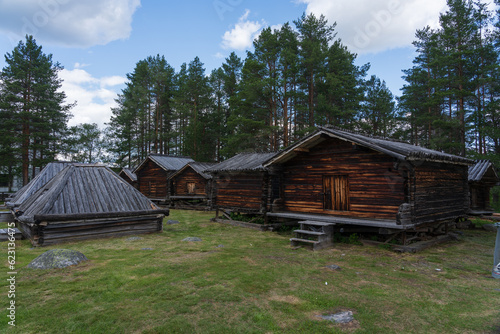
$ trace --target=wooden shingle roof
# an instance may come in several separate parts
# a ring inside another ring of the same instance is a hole
[[[295,156],[298,149],[312,147],[324,140],[325,137],[335,138],[353,143],[393,157],[399,160],[414,161],[445,162],[444,163],[467,165],[473,164],[472,160],[454,155],[398,141],[373,137],[343,130],[333,127],[319,127],[316,131],[300,140],[296,143],[287,148],[268,161],[264,163],[266,167],[274,163],[278,163],[286,161]]]
[[[273,157],[277,153],[240,153],[231,158],[224,161],[214,166],[207,169],[206,172],[211,173],[215,172],[228,171],[255,171],[264,170],[263,163]]]
[[[119,175],[123,174],[122,173],[127,176],[130,180],[134,182],[137,181],[137,176],[133,171],[133,169],[128,168],[124,168],[120,171]]]
[[[39,220],[64,220],[78,219],[135,215],[157,213],[165,213],[161,209],[128,183],[107,167],[103,166],[76,164],[71,164],[57,174],[54,178],[23,202],[16,211],[17,220],[32,223]]]
[[[469,167],[468,173],[468,180],[471,182],[480,182],[487,173],[489,173],[492,179],[495,179],[497,183],[499,181],[499,177],[496,172],[493,163],[489,160],[477,160],[475,164]]]
[[[195,161],[189,157],[172,156],[168,155],[156,154],[149,154],[147,158],[134,170],[134,173],[137,173],[145,164],[149,159],[155,163],[159,166],[166,171],[177,171],[185,166],[188,163]]]
[[[209,174],[204,171],[216,165],[215,163],[197,162],[190,162],[171,176],[172,179],[184,171],[188,168],[192,168],[195,172],[205,179],[210,179],[213,177]]]
[[[20,205],[29,197],[39,189],[49,182],[50,180],[67,166],[71,164],[71,162],[51,162],[44,167],[35,178],[34,178],[26,185],[19,190],[6,204],[10,208],[18,207]]]

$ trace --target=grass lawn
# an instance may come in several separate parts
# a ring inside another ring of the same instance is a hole
[[[372,246],[338,244],[332,249],[315,252],[305,249],[291,249],[289,240],[291,233],[264,232],[209,222],[214,213],[172,210],[168,219],[179,220],[180,224],[164,226],[164,233],[141,235],[141,240],[127,240],[129,237],[78,242],[34,249],[27,240],[16,242],[16,327],[8,326],[7,243],[1,243],[3,268],[1,272],[0,332],[21,333],[313,333],[499,333],[499,325],[500,281],[491,278],[495,233],[478,229],[463,231],[462,239],[415,254],[400,254]],[[34,270],[26,268],[27,263],[44,252],[55,247],[81,251],[90,260],[77,266],[55,270]],[[355,322],[342,325],[323,320],[317,316],[348,310],[354,313]],[[185,237],[201,237],[201,242],[182,242]],[[340,266],[341,270],[332,270],[325,267],[334,264]]]

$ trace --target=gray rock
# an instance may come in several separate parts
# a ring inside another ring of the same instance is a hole
[[[141,250],[153,250],[153,248],[141,248]]]
[[[486,224],[482,226],[484,230],[493,232],[497,232],[497,226],[496,228],[495,224]]]
[[[225,246],[222,244],[217,245],[219,246],[215,246],[218,248],[222,248]]]
[[[331,265],[327,265],[326,268],[333,270],[340,270],[341,268],[340,266],[333,264]]]
[[[168,220],[166,223],[167,225],[180,224],[180,222],[176,220]]]
[[[81,253],[77,251],[65,249],[54,249],[46,252],[42,254],[29,263],[27,267],[34,269],[46,269],[63,268],[69,266],[76,265],[83,261],[89,260]]]
[[[202,241],[202,239],[197,237],[196,237],[188,237],[184,239],[181,241],[196,242]]]
[[[143,239],[140,237],[134,236],[136,237],[130,237],[125,240],[129,241],[135,241]]]
[[[334,314],[332,314],[318,316],[325,320],[331,321],[337,323],[348,323],[353,321],[354,320],[353,313],[352,311],[347,311]]]

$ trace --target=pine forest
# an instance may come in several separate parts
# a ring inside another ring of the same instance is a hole
[[[406,82],[397,96],[387,88],[382,76],[367,75],[371,64],[356,65],[357,55],[351,52],[336,35],[336,23],[327,21],[324,16],[304,15],[277,28],[265,28],[254,41],[252,50],[242,60],[233,51],[219,67],[208,72],[198,56],[174,69],[163,55],[153,55],[138,61],[127,77],[126,85],[116,99],[116,104],[106,128],[101,129],[95,124],[67,125],[73,105],[66,102],[64,93],[58,90],[61,85],[58,73],[62,66],[44,53],[31,35],[5,56],[7,65],[0,74],[0,165],[4,167],[3,175],[20,175],[25,183],[34,175],[34,169],[56,159],[86,162],[106,162],[118,167],[133,167],[151,153],[187,156],[202,162],[220,162],[240,152],[274,152],[283,149],[321,125],[330,125],[375,136],[391,138],[473,159],[488,158],[500,166],[500,13],[488,12],[485,3],[465,0],[447,0],[447,10],[440,15],[439,28],[423,27],[416,31],[413,44],[416,52],[412,67],[400,72]]]

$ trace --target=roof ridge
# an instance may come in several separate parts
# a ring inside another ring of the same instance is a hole
[[[406,141],[401,140],[393,138],[380,136],[373,135],[363,131],[359,130],[355,130],[345,129],[338,126],[328,124],[324,126],[319,126],[319,128],[324,128],[329,129],[346,132],[351,134],[365,136],[373,139],[384,140],[393,142],[406,144],[410,145],[414,145],[415,144],[411,144]]]
[[[167,154],[153,153],[149,153],[148,156],[157,156],[166,157],[181,158],[192,159],[191,157],[182,155],[175,155]]]

